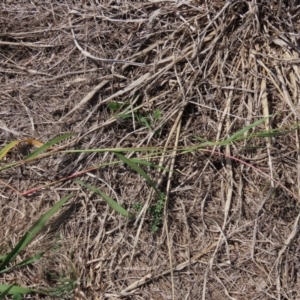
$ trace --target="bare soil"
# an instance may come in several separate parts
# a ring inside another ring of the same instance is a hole
[[[7,0],[0,3],[0,148],[12,141],[32,139],[45,142],[64,133],[75,132],[74,136],[59,145],[62,149],[94,149],[122,147],[148,147],[174,150],[173,156],[163,155],[148,160],[167,169],[159,169],[142,166],[167,199],[157,231],[152,232],[154,218],[147,209],[156,205],[158,199],[150,185],[136,172],[123,163],[109,165],[116,157],[112,152],[98,153],[59,154],[1,172],[0,179],[0,253],[4,254],[14,246],[30,226],[59,199],[71,193],[75,196],[51,221],[33,243],[18,257],[17,262],[47,249],[44,258],[32,265],[0,277],[0,283],[13,283],[34,288],[54,288],[64,279],[78,279],[78,284],[71,294],[59,299],[300,299],[300,247],[298,234],[300,211],[300,147],[297,125],[299,121],[300,77],[299,59],[300,5],[299,0],[177,1],[152,0],[146,1],[109,1],[87,0],[21,1]],[[233,142],[230,146],[216,146],[183,154],[177,151],[181,147],[192,147],[202,141],[222,141],[253,122],[269,115],[273,116],[248,133],[277,129],[282,133],[271,137],[255,137]],[[84,170],[80,179],[104,191],[138,218],[130,222],[110,208],[103,199],[71,180],[63,180],[35,193],[22,196],[27,191],[65,178]],[[2,160],[1,165],[24,158],[34,148],[23,142]],[[142,157],[146,153],[126,152],[127,157]],[[127,108],[128,116],[114,117]],[[37,295],[30,295],[25,299],[43,299]],[[100,166],[90,172],[84,171],[95,166]],[[114,109],[122,105],[119,112]]]

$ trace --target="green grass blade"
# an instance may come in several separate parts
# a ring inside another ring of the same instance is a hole
[[[109,109],[113,111],[117,111],[121,109],[119,108],[121,108],[123,104],[116,102],[110,102],[108,105]]]
[[[149,167],[160,169],[168,171],[172,171],[170,169],[157,165],[147,161],[135,158],[132,158],[131,161],[137,164],[141,164]]]
[[[251,135],[249,135],[249,138],[256,137],[261,137],[259,138],[268,137],[274,137],[279,136],[284,134],[285,133],[281,133],[278,131],[267,131],[263,132],[259,132],[255,134]]]
[[[0,300],[5,299],[5,297],[9,292],[13,286],[14,285],[10,285],[7,287],[8,288],[4,290],[0,295]]]
[[[0,160],[14,147],[19,144],[19,141],[12,141],[0,150]]]
[[[114,152],[115,155],[121,160],[129,166],[134,170],[140,174],[150,185],[155,191],[159,196],[160,194],[160,193],[157,188],[153,181],[151,179],[146,173],[146,172],[139,167],[135,162],[130,159],[127,158],[123,155],[117,152]]]
[[[147,128],[151,130],[151,127],[147,119],[148,118],[146,118],[142,116],[142,117],[139,118],[139,121],[144,124]]]
[[[79,150],[75,149],[67,150],[63,150],[59,153],[95,153],[114,152],[140,152],[151,151],[156,150],[158,154],[159,153],[164,152],[162,147],[129,147],[125,148],[104,148],[96,149],[98,148],[92,149],[81,149]]]
[[[37,254],[30,258],[23,261],[22,262],[15,265],[11,267],[4,269],[0,271],[0,274],[2,274],[17,268],[20,267],[22,267],[33,263],[41,258],[45,253],[46,252],[42,252],[42,253]]]
[[[6,257],[8,255],[1,255],[0,257],[0,261],[3,261]]]
[[[0,168],[0,172],[7,169],[11,168],[18,165],[20,163],[18,162],[12,162],[14,163],[7,164]]]
[[[75,135],[75,133],[68,133],[63,135],[62,135],[51,140],[46,143],[42,146],[35,150],[25,158],[25,160],[30,159],[32,159],[36,157],[40,154],[44,152],[51,147],[56,144],[70,137],[71,136]]]
[[[132,114],[120,114],[115,116],[116,119],[120,119],[124,120],[125,119],[132,118]]]
[[[101,196],[107,203],[110,207],[122,215],[128,218],[133,218],[133,214],[132,216],[130,213],[114,200],[103,192],[99,190],[95,187],[85,183],[82,181],[77,179],[76,182],[84,186],[90,190]]]
[[[36,293],[40,293],[44,294],[44,292],[38,290],[26,288],[14,285],[2,284],[0,284],[0,290],[1,294],[0,296],[2,296],[2,294],[6,292],[8,294],[14,295],[19,294],[23,294]]]
[[[23,250],[34,238],[37,234],[51,217],[51,216],[59,210],[73,195],[68,195],[59,201],[42,216],[28,231],[21,239],[11,252],[7,255],[3,261],[0,266],[0,271],[4,269],[7,265],[10,262],[17,256],[19,252]]]
[[[224,141],[225,142],[229,142],[229,143],[234,141],[240,138],[241,137],[243,138],[244,133],[266,121],[267,119],[271,117],[270,115],[269,117],[267,117],[260,119],[245,127],[240,130]]]
[[[22,295],[20,294],[15,294],[12,299],[13,300],[22,300]]]
[[[159,166],[147,161],[135,158],[130,159],[135,163],[140,164],[142,164],[149,167],[154,167],[156,168],[161,167]]]

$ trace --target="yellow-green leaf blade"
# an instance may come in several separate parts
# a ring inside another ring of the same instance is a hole
[[[237,140],[239,138],[245,133],[251,129],[259,125],[264,122],[269,118],[272,116],[268,116],[270,117],[267,117],[260,119],[245,127],[240,130],[224,141],[231,142]]]
[[[47,142],[43,145],[34,151],[25,158],[25,160],[32,159],[36,157],[40,154],[46,151],[54,145],[74,135],[74,133],[68,133],[63,135],[62,135],[55,138]]]
[[[20,141],[16,141],[18,140],[14,141],[11,142],[0,150],[0,160],[2,160],[5,155],[14,147],[20,143]]]

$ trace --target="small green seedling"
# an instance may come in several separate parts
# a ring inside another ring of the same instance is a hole
[[[156,233],[159,229],[160,226],[162,222],[164,211],[166,195],[163,193],[161,193],[156,203],[149,207],[148,212],[150,215],[152,219],[151,226],[151,232]]]

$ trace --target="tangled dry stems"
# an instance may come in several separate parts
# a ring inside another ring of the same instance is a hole
[[[9,0],[1,4],[0,62],[1,82],[1,103],[0,138],[3,146],[12,140],[31,137],[46,141],[61,133],[77,132],[76,138],[65,147],[78,149],[149,146],[174,148],[195,145],[195,137],[217,141],[229,136],[263,116],[276,115],[259,130],[293,126],[299,120],[299,1],[94,1],[88,0],[75,4],[65,0],[21,3]],[[248,166],[227,158],[198,151],[171,159],[165,155],[155,162],[176,172],[172,173],[156,170],[146,170],[168,196],[163,229],[154,235],[149,231],[150,223],[146,210],[155,200],[153,192],[137,174],[123,165],[102,168],[83,178],[116,199],[129,210],[139,201],[145,206],[136,223],[128,222],[107,207],[103,201],[69,181],[27,199],[21,198],[5,186],[1,186],[1,254],[14,244],[33,221],[63,195],[71,191],[77,193],[76,200],[53,221],[36,242],[27,249],[24,257],[45,249],[51,249],[44,259],[30,268],[7,275],[0,280],[6,282],[15,281],[22,285],[53,286],[53,282],[43,273],[46,269],[59,276],[70,273],[72,263],[80,280],[75,292],[77,299],[125,298],[134,299],[299,299],[299,246],[297,229],[299,216],[300,183],[298,130],[273,138],[259,138],[237,142],[231,146],[212,149],[221,153],[241,158],[280,182],[280,187]],[[68,154],[27,165],[20,169],[1,173],[1,179],[21,191],[45,184],[91,166],[112,161],[113,154]],[[112,102],[128,103],[134,117],[122,120],[114,117],[108,106]],[[132,111],[136,111],[145,116],[151,116],[154,110],[159,110],[163,118],[153,121],[152,130],[138,123]],[[9,154],[7,161],[21,158],[30,150],[23,146]]]

